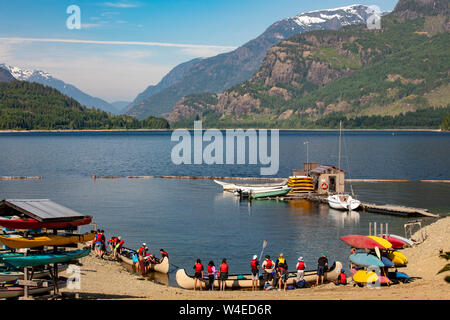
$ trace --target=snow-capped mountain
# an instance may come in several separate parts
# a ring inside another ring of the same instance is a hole
[[[35,70],[25,69],[5,64],[0,64],[0,68],[8,70],[15,79],[20,81],[35,82],[54,88],[66,95],[76,100],[81,104],[89,108],[93,107],[112,113],[117,113],[117,109],[107,102],[99,98],[93,97],[85,93],[76,87],[61,80],[55,78],[50,74],[41,70]]]
[[[276,22],[270,26],[259,36],[233,51],[208,58],[195,60],[185,63],[185,67],[177,66],[157,85],[150,87],[139,95],[127,108],[126,113],[140,118],[144,118],[149,115],[158,116],[165,116],[170,113],[176,102],[184,96],[195,93],[208,92],[218,93],[228,89],[235,85],[250,79],[259,68],[269,48],[290,37],[300,33],[316,30],[322,30],[329,29],[336,30],[344,26],[356,24],[364,24],[373,13],[371,8],[364,5],[357,4],[333,9],[317,10],[303,13]],[[166,81],[170,77],[171,81]]]

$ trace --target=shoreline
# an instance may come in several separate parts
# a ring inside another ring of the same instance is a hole
[[[3,133],[61,133],[72,132],[76,133],[103,132],[171,132],[179,129],[182,130],[187,130],[194,131],[194,128],[177,128],[175,129],[97,129],[86,129],[76,130],[68,129],[46,130],[0,130],[0,134]],[[311,132],[328,131],[339,131],[339,129],[331,129],[327,128],[323,129],[290,129],[268,128],[234,128],[222,129],[212,128],[202,129],[203,132],[210,129],[219,130],[277,130],[281,131],[302,132],[313,131]],[[374,132],[383,132],[387,131],[402,132],[447,132],[440,129],[394,129],[342,129],[342,131],[355,132],[355,131]]]
[[[132,300],[138,299],[143,300],[285,300],[450,300],[450,284],[444,281],[445,276],[449,276],[450,271],[437,274],[445,265],[447,261],[439,256],[439,250],[450,251],[450,216],[438,220],[415,233],[413,238],[419,239],[423,231],[427,236],[425,241],[413,247],[402,250],[409,260],[407,267],[398,270],[411,276],[414,280],[409,283],[384,286],[376,290],[350,285],[344,286],[337,286],[332,283],[306,289],[299,289],[283,291],[243,291],[239,290],[217,291],[195,291],[159,284],[145,279],[139,275],[132,273],[119,262],[96,258],[92,255],[81,259],[81,290],[73,291],[66,288],[61,290],[67,298],[74,298],[78,294],[80,299],[105,300],[113,299]],[[343,265],[348,266],[348,261],[342,261]],[[175,273],[173,272],[168,276],[175,277]]]

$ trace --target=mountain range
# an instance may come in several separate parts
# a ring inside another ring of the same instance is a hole
[[[168,116],[178,100],[189,94],[205,92],[219,93],[237,84],[250,79],[258,70],[268,50],[281,41],[298,34],[314,30],[336,30],[344,26],[365,23],[373,13],[373,9],[367,6],[358,4],[339,8],[307,12],[276,22],[266,29],[264,33],[233,51],[208,58],[200,59],[195,59],[179,65],[172,70],[156,86],[150,86],[135,99],[127,108],[125,113],[139,118],[144,118],[149,115],[158,116]]]
[[[427,109],[432,114],[434,106],[449,109],[450,93],[450,45],[449,0],[400,0],[392,13],[382,17],[380,30],[373,30],[364,25],[350,25],[337,30],[319,30],[298,34],[280,42],[269,49],[258,71],[250,79],[220,93],[204,93],[188,95],[179,100],[167,119],[175,126],[190,126],[193,120],[202,119],[205,126],[254,126],[295,128],[320,124],[327,127],[336,119],[355,119],[354,123],[361,123],[361,119],[372,118],[366,121],[380,121],[380,117],[394,117]]]
[[[55,78],[50,74],[40,70],[35,70],[25,69],[5,64],[0,64],[0,70],[8,70],[15,80],[39,83],[51,87],[72,98],[78,101],[80,104],[90,108],[94,107],[107,112],[114,114],[120,113],[121,109],[119,109],[115,106],[99,98],[94,97],[85,93],[73,85],[65,83],[64,81]]]

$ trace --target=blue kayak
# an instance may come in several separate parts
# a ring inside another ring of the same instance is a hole
[[[389,259],[386,257],[382,256],[381,259],[381,260],[385,267],[394,267],[394,263]]]
[[[365,253],[356,253],[349,256],[350,260],[353,264],[365,267],[375,266],[379,267],[383,267],[385,266],[383,262],[377,257],[371,254]]]
[[[36,254],[25,256],[4,256],[2,260],[6,263],[16,267],[27,267],[67,262],[73,260],[79,259],[90,254],[90,249],[81,249],[83,250],[78,250],[63,252]]]

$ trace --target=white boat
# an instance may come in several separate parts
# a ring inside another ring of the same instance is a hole
[[[275,190],[279,190],[287,187],[286,181],[282,183],[276,184],[270,184],[244,185],[238,185],[231,183],[222,182],[217,180],[213,181],[222,186],[224,191],[227,191],[232,192],[237,195],[244,195],[244,196],[248,195],[253,192],[262,191],[260,192]]]
[[[334,209],[341,210],[351,211],[357,209],[361,204],[361,202],[350,195],[348,194],[334,194],[336,195],[331,195],[327,197],[327,200],[330,207]],[[340,161],[341,157],[341,139],[342,125],[342,121],[340,122],[339,143],[339,151],[338,162],[339,160],[338,168],[342,167]],[[338,181],[338,185],[340,185],[339,180]],[[339,178],[341,176],[338,176],[338,180]]]
[[[332,195],[327,198],[329,206],[334,209],[341,210],[354,210],[358,208],[360,206],[361,202],[358,200],[353,198],[352,196],[343,194],[335,194],[337,195]]]

